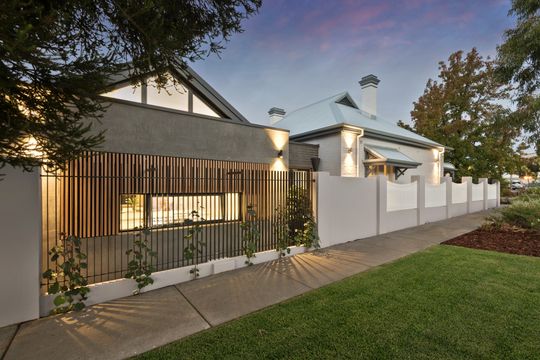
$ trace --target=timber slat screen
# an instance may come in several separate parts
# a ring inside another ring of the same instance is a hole
[[[205,244],[196,262],[202,263],[215,259],[243,255],[241,222],[246,218],[247,206],[252,204],[257,214],[257,223],[261,236],[256,251],[276,249],[275,226],[279,221],[275,209],[284,205],[289,189],[293,186],[304,190],[308,198],[312,198],[312,174],[308,172],[271,171],[268,164],[196,159],[164,156],[97,152],[88,152],[76,160],[70,162],[63,172],[42,174],[43,218],[43,235],[42,258],[43,270],[52,267],[48,254],[49,249],[61,242],[62,234],[82,237],[83,250],[88,256],[88,269],[84,271],[90,284],[121,278],[126,272],[128,258],[125,252],[132,247],[133,241],[142,228],[151,229],[148,239],[157,256],[152,260],[157,271],[192,265],[193,261],[185,260],[183,254],[189,225],[194,220],[200,222],[201,230],[200,236]]]

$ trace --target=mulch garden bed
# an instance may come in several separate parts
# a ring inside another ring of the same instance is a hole
[[[507,253],[540,257],[540,233],[513,228],[503,228],[499,229],[487,229],[481,228],[471,232],[446,241],[442,244],[460,246],[470,248],[488,250]]]

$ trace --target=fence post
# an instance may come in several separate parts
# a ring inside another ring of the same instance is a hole
[[[0,327],[39,318],[41,239],[42,232],[41,223],[41,181],[39,168],[34,168],[32,172],[24,172],[20,169],[7,166],[1,170],[7,175],[0,183],[0,227],[2,231],[0,238],[0,272],[5,275],[2,279],[2,294],[0,298]]]
[[[387,177],[383,175],[378,175],[377,178],[377,235],[381,234],[385,232],[385,224],[387,208]]]
[[[412,182],[417,181],[417,225],[421,225],[425,224],[425,212],[426,206],[425,208],[426,201],[425,203],[426,191],[426,185],[425,176],[421,175],[415,175],[410,177]]]
[[[472,181],[472,177],[462,177],[461,182],[463,183],[467,183],[467,213],[470,213],[472,208],[472,186],[473,182]]]
[[[496,185],[496,207],[500,207],[500,198],[501,200],[500,193],[500,181],[498,180],[496,180],[492,183]]]
[[[479,178],[479,184],[483,184],[483,210],[487,210],[488,208],[488,179],[486,178]]]
[[[446,184],[446,217],[447,219],[451,218],[452,212],[451,213],[452,205],[452,187],[453,181],[452,177],[448,176],[446,176],[442,179]]]

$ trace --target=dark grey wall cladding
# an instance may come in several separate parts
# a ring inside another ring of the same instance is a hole
[[[319,149],[319,145],[293,142],[289,142],[289,167],[293,169],[312,169],[311,158],[318,157]]]
[[[235,123],[227,120],[214,119],[204,116],[116,101],[111,103],[100,122],[94,122],[94,131],[105,130],[105,143],[95,150],[113,152],[186,157],[203,159],[224,160],[230,160],[272,164],[276,159],[278,146],[272,138],[272,134],[281,133],[281,138],[288,137],[288,133],[284,131],[269,129],[256,125]],[[286,166],[288,162],[288,152],[287,141],[279,141],[283,145],[283,160]]]

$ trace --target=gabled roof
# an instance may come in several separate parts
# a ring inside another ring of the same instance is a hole
[[[314,134],[323,129],[327,129],[343,125],[350,125],[362,128],[366,137],[376,137],[388,139],[401,140],[429,147],[442,147],[443,145],[393,124],[359,109],[358,105],[356,104],[348,92],[342,92],[291,112],[274,125],[278,127],[289,129],[292,139],[300,139],[307,134]]]
[[[210,85],[198,74],[190,67],[186,65],[186,69],[176,68],[170,70],[178,79],[183,81],[186,85],[194,90],[213,106],[231,120],[249,124],[250,122],[237,110],[228,102]],[[110,77],[110,82],[109,86],[114,86],[122,83],[126,83],[130,81],[129,63],[125,70]],[[149,72],[148,75],[150,75],[155,72]]]

